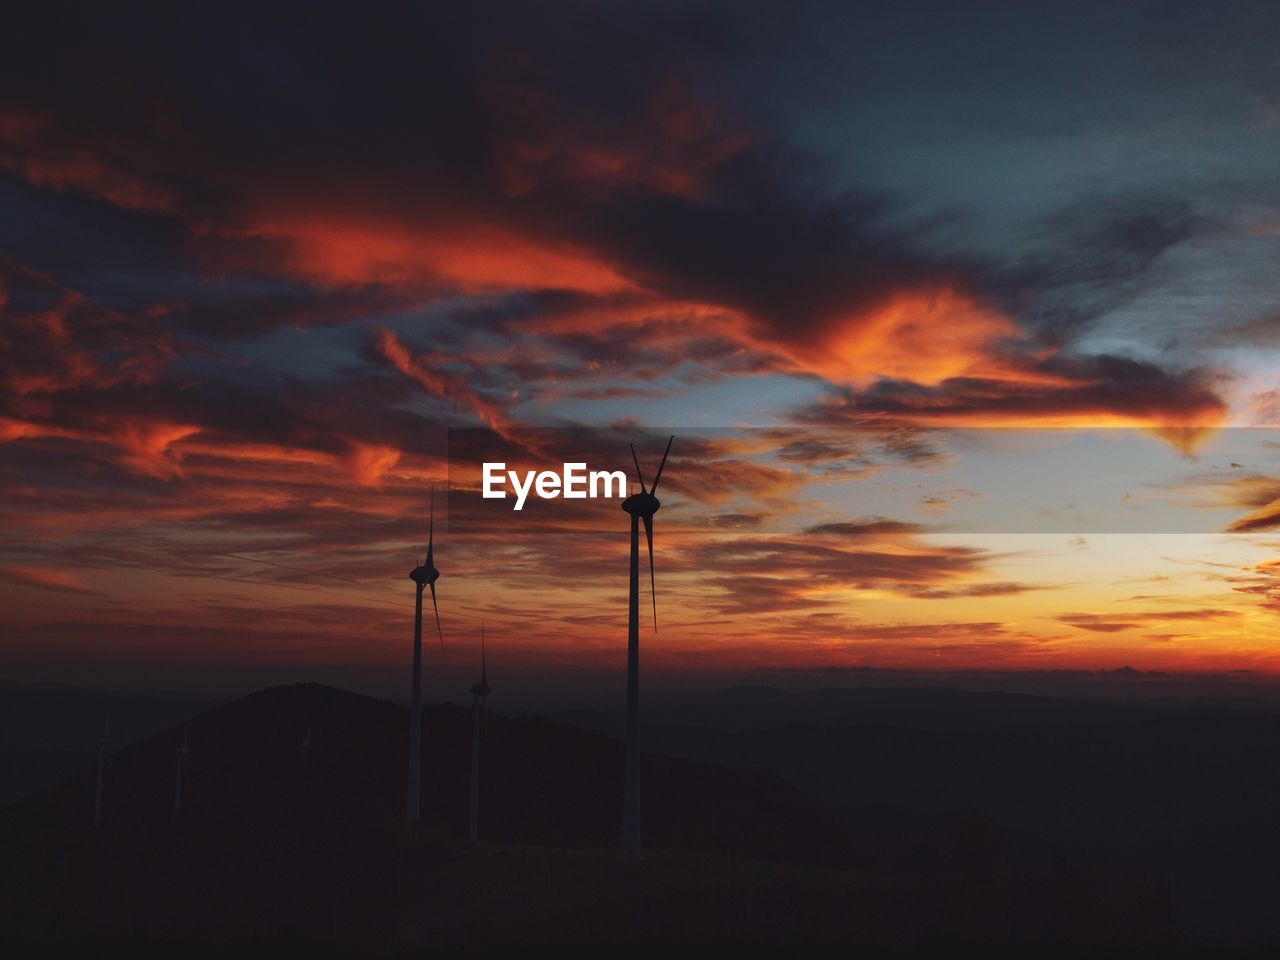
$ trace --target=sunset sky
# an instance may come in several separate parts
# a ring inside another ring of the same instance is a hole
[[[1280,674],[1280,9],[1259,4],[494,4],[276,7],[234,3],[120,19],[112,9],[38,5],[7,16],[0,59],[0,673],[56,679],[79,666],[393,665],[408,657],[414,599],[407,572],[422,559],[433,484],[445,649],[428,648],[427,667],[473,664],[481,617],[501,663],[547,670],[622,669],[626,636],[627,517],[617,509],[510,512],[450,528],[446,495],[475,481],[448,453],[461,428],[483,427],[526,455],[623,469],[634,440],[648,470],[675,433],[657,524],[658,631],[642,635],[647,665],[704,674],[859,667]]]

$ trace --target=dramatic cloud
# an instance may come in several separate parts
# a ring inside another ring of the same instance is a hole
[[[1083,360],[1050,358],[1028,367],[1023,381],[962,377],[933,386],[911,382],[883,380],[868,390],[834,390],[819,403],[801,412],[800,419],[807,424],[856,426],[893,422],[930,426],[1032,426],[1043,427],[1128,426],[1151,427],[1177,444],[1189,448],[1204,429],[1223,423],[1228,410],[1213,388],[1212,375],[1197,369],[1174,375],[1148,363],[1107,356],[1098,356]]]
[[[0,469],[5,575],[28,649],[91,648],[94,615],[50,609],[50,594],[73,606],[104,578],[100,640],[161,656],[197,610],[238,656],[361,656],[360,635],[392,648],[406,566],[421,550],[425,489],[451,483],[457,618],[500,608],[523,625],[530,657],[611,656],[626,568],[618,510],[535,516],[523,530],[465,511],[476,480],[448,438],[477,426],[505,441],[512,468],[573,459],[627,471],[629,442],[651,457],[671,428],[682,433],[663,481],[664,575],[674,622],[661,657],[685,643],[709,661],[758,642],[761,662],[805,643],[847,643],[884,654],[901,637],[919,657],[932,636],[974,657],[1046,657],[1078,633],[1121,634],[1142,620],[1047,611],[1031,629],[1026,594],[1069,578],[1012,566],[1002,548],[935,538],[935,527],[977,502],[968,478],[917,487],[915,478],[960,462],[931,428],[1127,426],[1152,431],[1189,456],[1222,424],[1274,421],[1275,130],[1270,13],[1208,24],[1174,4],[1153,35],[1148,14],[1113,15],[1099,32],[1086,15],[1064,15],[1052,31],[1022,9],[924,12],[710,3],[544,7],[502,3],[362,8],[224,3],[195,17],[177,5],[129,18],[110,8],[30,6],[11,15],[0,48]],[[1201,495],[1242,514],[1230,530],[1250,533],[1280,525],[1280,486],[1252,466]],[[78,580],[67,561],[85,552],[102,566]],[[714,436],[701,427],[757,426]]]

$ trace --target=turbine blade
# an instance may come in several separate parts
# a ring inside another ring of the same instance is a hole
[[[650,570],[651,576],[651,595],[653,606],[653,613],[655,633],[657,629],[656,606],[656,589],[654,575],[652,516],[647,514],[642,516],[647,540]]]
[[[482,662],[482,683],[487,682],[486,666],[485,645],[484,622],[482,619],[481,628]]]
[[[635,450],[634,444],[631,444],[631,450],[642,492],[647,492],[642,473]]]
[[[434,515],[434,486],[430,489],[429,500],[429,540],[426,559],[424,565],[428,567],[432,566],[433,554],[433,537]]]
[[[430,585],[434,612],[438,631],[440,646],[444,647],[442,630],[439,617],[435,584],[433,581]]]
[[[670,436],[665,450],[652,486],[649,493],[656,495],[656,490],[671,448],[675,436]]]

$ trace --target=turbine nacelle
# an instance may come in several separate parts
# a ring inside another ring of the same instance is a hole
[[[654,626],[656,631],[657,626],[656,607],[656,590],[654,584],[653,538],[653,519],[661,504],[655,494],[667,460],[674,437],[670,437],[656,474],[651,485],[646,486],[634,445],[630,446],[640,488],[639,492],[628,497],[620,507],[633,518],[633,538],[637,523],[643,523],[648,550],[653,608]],[[633,552],[636,543],[633,539]]]
[[[482,681],[472,685],[469,692],[482,703],[484,702],[491,691],[491,687],[486,682]]]
[[[416,583],[420,589],[435,583],[439,578],[441,572],[432,565],[423,565],[416,568],[409,574],[409,578]]]
[[[621,509],[632,516],[642,518],[651,517],[660,509],[661,503],[652,493],[643,491],[631,495],[621,503]]]

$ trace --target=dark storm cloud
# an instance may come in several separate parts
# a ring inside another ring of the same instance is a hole
[[[887,418],[930,425],[1024,423],[1106,423],[1110,415],[1158,425],[1215,421],[1226,409],[1216,390],[1217,371],[1191,369],[1183,372],[1170,372],[1154,364],[1116,356],[1098,355],[1076,359],[1054,358],[1034,364],[1028,370],[1035,375],[1024,383],[956,377],[931,388],[900,381],[882,381],[864,391],[840,390],[800,414],[801,421],[820,425],[873,423]]]
[[[473,362],[455,352],[476,387],[529,397],[607,397],[667,375],[689,384],[715,376],[796,366],[769,353],[767,343],[803,342],[814,330],[903,284],[958,271],[918,259],[877,223],[886,201],[868,196],[814,209],[802,199],[805,161],[778,144],[762,143],[693,88],[687,65],[731,55],[735,18],[716,8],[639,7],[626,17],[584,6],[555,23],[517,4],[479,15],[458,9],[365,11],[360,18],[308,5],[293,12],[217,6],[198,19],[160,9],[140,27],[89,9],[73,19],[26,10],[23,45],[0,68],[10,121],[0,158],[9,169],[11,254],[69,287],[130,311],[166,310],[156,325],[230,342],[283,325],[333,324],[415,307],[463,288],[547,285],[494,326],[510,337],[526,333],[529,317],[554,326],[566,302],[578,322],[545,332],[546,356],[528,361]],[[570,244],[588,253],[515,274],[501,247],[512,242],[548,247]],[[742,316],[709,327],[671,301]],[[584,273],[642,285],[644,292],[602,291]],[[417,238],[442,224],[444,251]],[[504,224],[502,237],[477,236],[475,224]],[[612,69],[619,45],[628,49],[628,70]]]
[[[469,15],[458,9],[365,11],[359,19],[309,5],[296,20],[277,11],[213,7],[203,22],[160,14],[140,31],[106,15],[25,24],[28,43],[8,62],[6,88],[26,91],[19,108],[39,122],[9,150],[16,170],[48,169],[41,182],[110,199],[115,195],[95,176],[74,174],[85,152],[106,170],[157,185],[194,231],[184,244],[196,259],[252,275],[283,270],[291,260],[290,229],[273,236],[270,222],[316,205],[385,222],[499,218],[522,234],[588,247],[665,299],[704,301],[748,313],[767,338],[799,339],[893,290],[925,280],[961,284],[971,268],[912,253],[912,237],[881,224],[887,201],[870,195],[814,207],[803,198],[807,161],[778,143],[754,143],[689,89],[687,62],[732,54],[733,17],[715,8],[636,8],[627,17],[585,6],[560,22],[517,5]],[[249,297],[242,312],[265,324],[273,318]],[[612,69],[619,44],[628,51],[628,69]],[[215,325],[198,307],[192,317],[206,329]],[[82,76],[95,76],[95,90],[84,95]]]
[[[829,348],[869,327],[890,340],[904,332],[877,319],[885,305],[950,291],[952,309],[980,311],[975,301],[1009,288],[1093,285],[1135,275],[1188,233],[1191,215],[1176,201],[1075,203],[1045,227],[1066,241],[1010,277],[1005,267],[938,251],[929,237],[936,221],[904,218],[899,200],[875,188],[823,191],[824,165],[766,126],[767,114],[720,82],[760,53],[765,24],[775,20],[776,58],[794,56],[828,12],[806,7],[784,26],[765,8],[707,5],[573,6],[550,18],[520,3],[485,7],[373,8],[355,17],[342,8],[220,5],[193,16],[163,7],[141,25],[90,8],[73,18],[28,9],[20,24],[24,42],[0,68],[12,118],[2,154],[11,170],[65,205],[88,193],[94,219],[121,218],[86,235],[147,238],[160,256],[130,255],[128,270],[106,270],[104,259],[27,245],[23,251],[38,268],[57,268],[91,292],[149,264],[128,286],[175,303],[167,322],[219,338],[243,336],[281,324],[332,323],[414,306],[459,290],[525,289],[535,298],[499,322],[507,334],[555,324],[561,314],[547,297],[576,297],[577,327],[546,332],[560,356],[584,359],[618,376],[654,380],[683,358],[686,382],[713,371],[744,373],[775,369],[840,378],[887,362],[880,374],[915,379],[901,359],[860,355],[828,367]],[[1017,362],[1043,343],[1015,343],[1016,328],[962,315],[942,322],[981,325],[972,340],[938,349],[970,351],[975,363],[1005,354]],[[1049,305],[1042,314],[1053,340],[1082,306]],[[883,11],[867,11],[873,31],[893,24]],[[1064,361],[1051,373],[1069,377],[1078,372]],[[1148,409],[1159,393],[1123,409]],[[627,50],[627,69],[615,69],[618,50]]]

